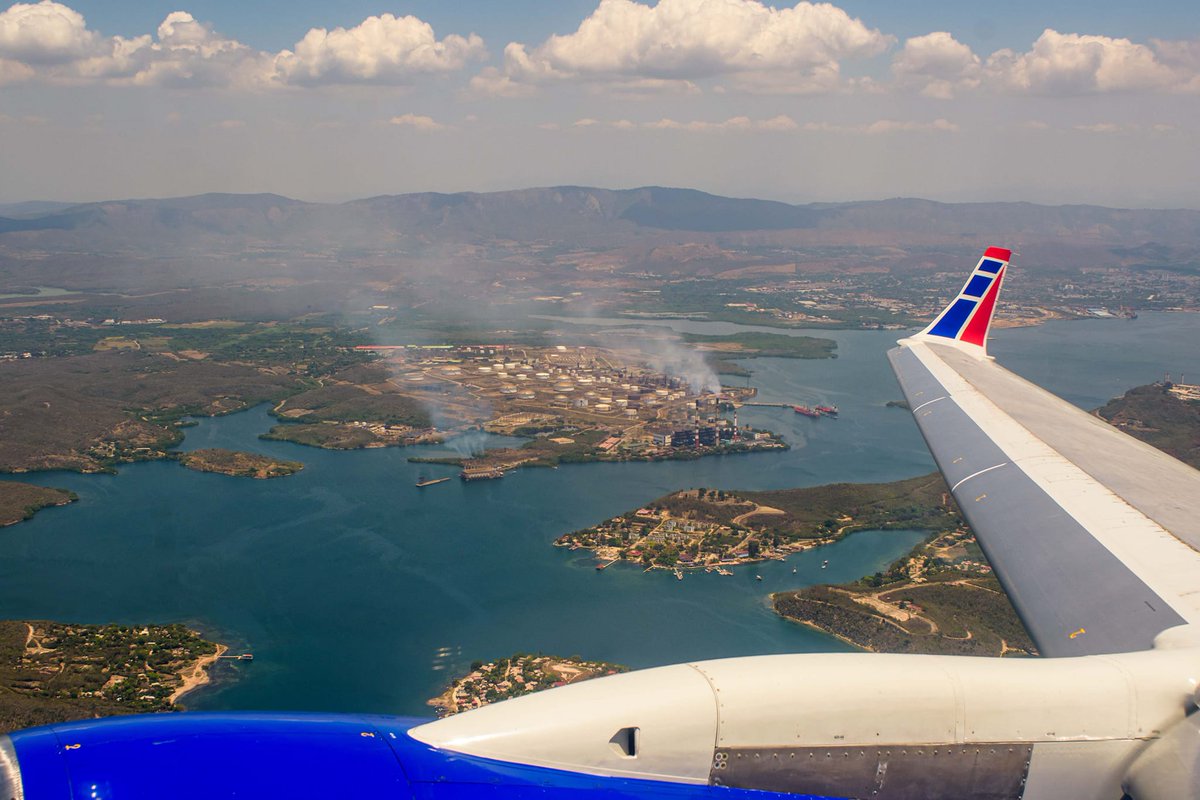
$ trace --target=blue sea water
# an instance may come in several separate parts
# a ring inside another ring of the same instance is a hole
[[[838,340],[839,358],[825,361],[749,360],[762,400],[838,404],[842,418],[811,420],[784,409],[743,409],[741,421],[781,432],[794,447],[786,453],[741,455],[684,462],[579,465],[517,471],[499,481],[413,486],[420,474],[454,475],[453,468],[408,464],[408,456],[441,452],[438,447],[334,452],[256,438],[273,424],[265,407],[202,422],[187,432],[184,448],[227,446],[303,461],[305,470],[288,478],[260,481],[197,473],[167,462],[128,465],[117,476],[52,473],[11,477],[71,489],[81,497],[73,506],[42,511],[33,520],[0,531],[0,616],[95,622],[183,621],[256,656],[253,663],[219,667],[215,684],[189,697],[188,706],[207,709],[305,709],[427,714],[424,701],[472,661],[526,651],[574,654],[642,667],[698,658],[846,649],[839,641],[777,618],[766,603],[767,593],[821,582],[842,582],[878,570],[913,547],[921,532],[865,532],[788,560],[736,568],[732,577],[689,573],[684,580],[621,565],[597,573],[591,556],[550,546],[555,538],[683,487],[768,489],[843,481],[886,481],[923,474],[934,467],[909,414],[885,405],[901,395],[883,356],[897,334],[873,331],[818,332]],[[1004,364],[1083,407],[1095,407],[1126,388],[1160,378],[1165,371],[1200,376],[1200,317],[1146,313],[1137,321],[1083,321],[996,332],[992,350]],[[671,322],[676,329],[719,334],[740,328],[724,323]]]

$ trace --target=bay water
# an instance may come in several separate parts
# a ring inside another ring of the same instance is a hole
[[[447,446],[334,452],[256,438],[273,424],[265,407],[210,420],[187,430],[183,448],[230,447],[304,462],[304,471],[267,482],[198,473],[168,461],[123,466],[118,475],[31,474],[3,478],[68,488],[80,494],[80,503],[39,512],[33,520],[0,531],[0,617],[98,623],[183,622],[256,657],[252,663],[223,663],[213,684],[186,698],[186,706],[203,709],[303,709],[425,714],[425,701],[472,661],[528,651],[580,656],[644,667],[686,660],[770,653],[846,650],[840,641],[778,618],[769,608],[767,593],[823,582],[844,582],[881,569],[924,538],[916,531],[861,532],[833,545],[776,562],[737,567],[731,577],[688,572],[684,580],[622,564],[597,573],[592,555],[550,546],[557,536],[626,511],[672,491],[689,487],[774,489],[842,481],[889,481],[927,473],[934,465],[908,413],[885,404],[902,396],[883,355],[899,334],[885,331],[784,331],[718,323],[671,321],[669,327],[706,334],[749,330],[826,336],[838,340],[838,359],[818,361],[763,359],[746,361],[761,401],[838,405],[841,418],[812,420],[779,408],[744,408],[739,421],[783,433],[791,451],[658,463],[588,464],[514,471],[502,480],[414,487],[419,476],[456,475],[454,468],[410,464],[408,456],[446,453]],[[995,332],[991,349],[1004,365],[1087,409],[1131,387],[1182,372],[1200,380],[1200,316],[1144,313],[1139,320],[1087,320]]]

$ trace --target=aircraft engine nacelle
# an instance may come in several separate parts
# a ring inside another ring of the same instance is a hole
[[[1171,728],[1165,735],[1148,745],[1132,764],[1123,783],[1123,790],[1134,800],[1200,800],[1200,712],[1195,712]]]

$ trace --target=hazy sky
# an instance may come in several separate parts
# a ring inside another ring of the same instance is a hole
[[[554,184],[687,186],[724,194],[807,201],[917,196],[943,200],[1004,200],[1200,208],[1200,17],[1193,2],[1094,3],[1020,1],[1005,3],[847,1],[836,5],[748,0],[417,0],[407,3],[214,0],[48,0],[0,9],[0,203],[31,199],[83,200],[265,190],[314,201],[416,191],[490,190]]]

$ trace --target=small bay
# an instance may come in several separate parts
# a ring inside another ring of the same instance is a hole
[[[779,619],[766,604],[767,593],[822,582],[842,582],[876,571],[912,548],[924,535],[913,531],[865,532],[788,560],[736,568],[731,578],[690,572],[683,580],[622,565],[597,573],[590,555],[549,546],[554,538],[685,487],[770,489],[844,481],[888,481],[926,473],[934,466],[909,414],[885,404],[902,397],[884,356],[899,334],[882,331],[766,331],[836,338],[837,360],[748,359],[762,401],[839,405],[842,418],[812,420],[778,408],[743,408],[740,421],[783,433],[791,451],[658,463],[588,464],[516,471],[501,480],[414,487],[419,476],[456,475],[451,467],[410,464],[407,457],[445,453],[447,446],[334,452],[256,438],[273,424],[266,407],[201,422],[186,431],[185,448],[230,447],[305,462],[302,473],[266,482],[189,471],[170,461],[126,465],[117,476],[44,473],[3,477],[75,490],[81,502],[40,512],[33,520],[0,531],[0,616],[92,622],[187,622],[255,657],[254,663],[219,667],[214,685],[188,698],[189,707],[207,709],[311,709],[425,714],[424,701],[472,661],[527,651],[576,655],[642,667],[700,658],[847,649],[835,639]],[[993,353],[1012,370],[1088,409],[1168,371],[1200,379],[1200,316],[1144,313],[1139,320],[1089,320],[994,332]],[[758,329],[728,323],[670,322],[671,327],[705,334]]]

